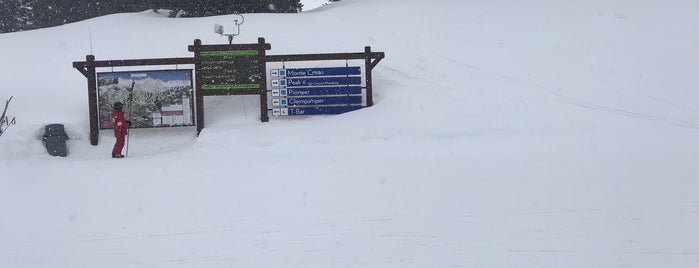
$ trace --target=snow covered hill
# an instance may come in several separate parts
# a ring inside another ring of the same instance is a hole
[[[228,41],[212,32],[214,23],[231,27],[233,16],[172,19],[150,12],[111,15],[53,28],[0,35],[0,101],[14,95],[8,114],[18,118],[0,140],[0,267],[650,267],[697,267],[699,263],[699,182],[699,75],[699,2],[686,0],[660,1],[588,1],[577,3],[541,0],[454,1],[382,0],[345,0],[300,14],[247,14],[236,43],[255,43],[260,36],[273,45],[268,54],[362,52],[365,45],[387,54],[374,71],[374,106],[342,115],[269,119],[269,123],[260,123],[258,97],[206,97],[206,129],[197,138],[193,128],[131,130],[128,159],[109,158],[114,139],[111,131],[101,131],[99,146],[90,146],[86,80],[71,64],[93,53],[98,60],[193,56],[186,48],[199,38],[206,44],[221,44]],[[45,123],[64,123],[71,137],[68,158],[49,157],[38,137]]]

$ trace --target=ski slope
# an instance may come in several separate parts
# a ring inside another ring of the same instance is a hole
[[[86,79],[71,65],[93,53],[98,60],[193,56],[186,48],[199,38],[205,44],[223,44],[228,40],[213,33],[214,23],[231,27],[233,16],[171,19],[151,12],[112,15],[52,28],[0,35],[0,101],[14,96],[8,114],[18,119],[0,139],[0,267],[583,267],[699,267],[699,107],[699,31],[699,1],[677,0],[559,2],[555,1],[344,0],[299,14],[247,14],[236,43],[256,43],[261,36],[273,47],[267,54],[361,52],[366,45],[387,55],[374,70],[374,107],[336,116],[279,117],[262,124],[259,119],[259,97],[206,97],[206,127],[198,138],[193,128],[131,130],[127,159],[111,159],[110,153],[115,139],[110,131],[101,131],[98,146],[90,146]],[[68,158],[49,157],[39,138],[46,123],[64,123],[70,136]]]

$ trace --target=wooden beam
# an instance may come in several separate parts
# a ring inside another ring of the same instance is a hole
[[[336,60],[359,59],[366,59],[366,53],[326,53],[324,54],[300,54],[278,55],[269,55],[265,57],[268,62],[297,61],[304,61],[327,60]],[[379,57],[379,53],[371,53],[371,57],[374,58]]]
[[[366,80],[365,84],[366,96],[366,103],[367,107],[373,106],[373,94],[372,67],[371,67],[373,56],[370,46],[366,46],[364,55],[365,63],[365,76]]]
[[[218,51],[241,50],[254,50],[261,49],[270,50],[272,46],[268,43],[258,43],[256,44],[243,44],[221,45],[204,45],[196,46],[192,45],[188,46],[188,51],[192,52],[199,51]]]
[[[86,72],[83,74],[86,74],[88,86],[88,96],[90,135],[90,139],[91,145],[95,146],[98,144],[99,134],[99,127],[98,102],[97,88],[96,71],[94,65],[93,65],[95,57],[92,55],[86,55]]]
[[[370,70],[373,70],[377,65],[385,56],[384,52],[379,52],[377,56],[379,57],[373,57],[374,61],[372,61],[369,67],[370,67]]]
[[[89,77],[89,72],[86,68],[85,66],[81,66],[75,67],[75,63],[74,66],[75,70],[76,69],[87,78]]]
[[[266,59],[266,50],[271,49],[270,45],[266,43],[263,37],[258,38],[259,60],[259,71],[261,76],[260,87],[260,102],[261,122],[268,122],[269,120],[267,101],[267,82]]]
[[[154,59],[137,59],[117,60],[113,60],[95,61],[94,64],[95,67],[112,67],[135,66],[162,65],[169,65],[190,64],[194,64],[194,58],[158,58]]]
[[[196,129],[197,127],[196,135],[198,136],[204,127],[204,96],[201,87],[202,76],[200,71],[201,61],[199,50],[201,49],[201,39],[194,39],[194,46],[190,46],[190,51],[194,51],[195,73],[195,81],[196,111]]]

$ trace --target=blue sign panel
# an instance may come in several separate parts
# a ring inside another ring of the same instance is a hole
[[[282,107],[272,109],[275,116],[296,115],[318,115],[341,114],[363,108],[361,67],[354,66],[349,67],[307,68],[283,69],[271,69],[271,76],[280,78],[271,80],[272,90],[272,96],[282,98],[272,98],[272,106]]]
[[[302,78],[286,79],[286,86],[291,87],[317,86],[325,86],[348,85],[361,85],[361,77],[325,77],[323,78]]]
[[[345,94],[350,95],[357,94],[355,95],[361,94],[362,90],[360,86],[342,86],[340,87],[322,87],[300,88],[294,88],[282,89],[285,91],[281,96],[306,96],[329,95],[338,95]]]
[[[360,109],[363,107],[361,106],[325,106],[321,107],[298,107],[288,108],[288,115],[312,115],[333,114],[340,114]]]
[[[293,69],[286,69],[279,73],[280,76],[295,77],[323,76],[328,76],[351,75],[360,75],[361,71],[360,67],[332,67],[330,68],[315,68]]]
[[[310,97],[290,98],[286,99],[288,103],[280,105],[299,106],[325,105],[342,104],[361,104],[362,100],[361,96],[341,96],[337,97]]]

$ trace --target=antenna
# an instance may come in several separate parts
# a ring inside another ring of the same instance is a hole
[[[90,55],[94,55],[93,51],[92,38],[91,31],[91,27],[88,27],[88,31],[90,44]]]
[[[236,28],[234,29],[233,33],[227,33],[229,34],[224,33],[224,28],[222,25],[218,24],[214,25],[214,32],[222,36],[227,36],[228,38],[229,44],[232,44],[233,38],[238,35],[240,34],[240,27],[244,22],[244,16],[241,14],[236,12],[234,15],[234,24]]]

